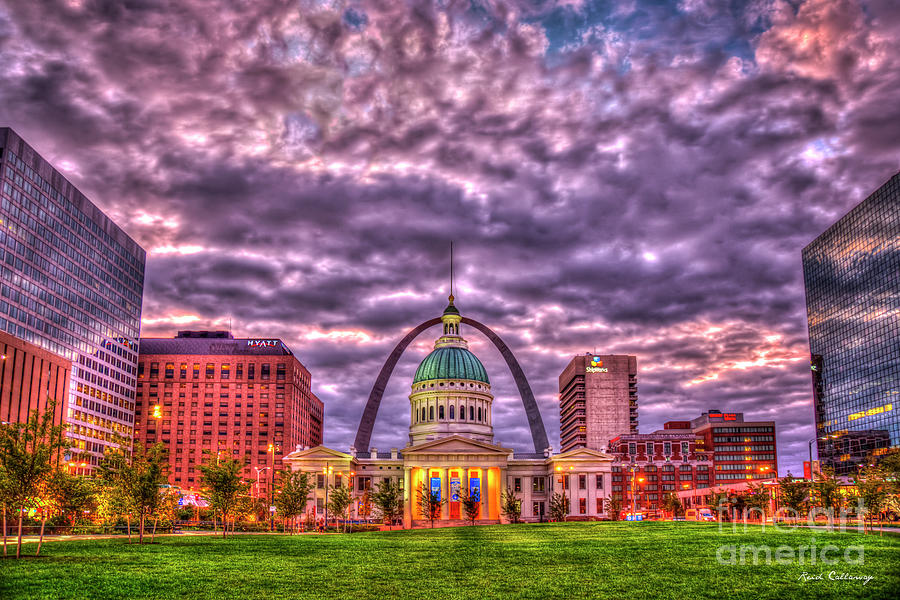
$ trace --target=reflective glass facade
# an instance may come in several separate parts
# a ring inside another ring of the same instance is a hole
[[[85,462],[88,470],[99,461],[106,446],[113,445],[117,436],[132,437],[133,431],[137,355],[146,252],[9,128],[0,128],[0,330],[64,357],[72,362],[70,388],[65,409],[73,451],[72,461]]]
[[[900,291],[900,174],[897,174],[805,248],[802,255],[806,292],[818,451],[824,466],[832,466],[840,475],[855,472],[857,464],[869,453],[900,445]]]

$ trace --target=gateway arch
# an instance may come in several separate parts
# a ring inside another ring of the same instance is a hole
[[[535,453],[541,454],[550,447],[542,418],[532,391],[525,375],[513,353],[497,334],[484,324],[467,317],[462,317],[461,322],[478,330],[490,340],[502,355],[516,383],[526,414],[532,437]],[[385,362],[372,388],[360,421],[354,444],[357,451],[368,452],[371,436],[380,403],[387,384],[394,368],[405,350],[414,339],[424,331],[442,322],[439,316],[422,323],[410,331],[406,335],[395,347]]]

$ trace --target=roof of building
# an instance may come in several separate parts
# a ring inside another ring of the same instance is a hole
[[[233,339],[217,337],[180,337],[176,338],[140,338],[139,353],[143,355],[207,355],[292,356],[293,354],[282,340],[275,338],[269,339],[251,338]]]
[[[431,352],[420,364],[414,376],[413,383],[438,379],[462,379],[478,381],[488,384],[490,383],[486,370],[478,358],[469,349],[458,347],[440,347]]]

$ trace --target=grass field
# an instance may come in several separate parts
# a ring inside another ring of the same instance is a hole
[[[205,537],[165,537],[152,546],[127,545],[123,539],[47,543],[40,559],[0,560],[0,598],[347,598],[433,598],[437,599],[508,598],[554,599],[559,598],[900,598],[900,536],[866,536],[856,533],[834,534],[796,530],[781,532],[753,527],[746,533],[719,532],[717,524],[677,523],[569,523],[563,524],[488,526],[338,535]],[[719,546],[746,545],[788,546],[835,545],[841,550],[828,553],[841,559],[833,566],[789,564],[754,564],[750,553],[743,565],[721,565],[716,557]],[[865,564],[846,564],[842,550],[851,545],[863,545]],[[861,580],[828,580],[830,572],[873,577],[865,586]],[[802,573],[824,579],[803,581]]]

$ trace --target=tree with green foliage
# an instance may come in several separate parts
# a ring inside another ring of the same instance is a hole
[[[5,494],[8,504],[18,512],[18,525],[16,558],[21,557],[22,528],[25,511],[28,505],[37,501],[38,492],[52,474],[54,460],[58,466],[60,453],[66,446],[63,425],[53,425],[56,402],[50,399],[43,413],[33,411],[25,423],[5,423],[0,426],[0,463],[5,473]],[[41,535],[36,554],[39,555],[46,518],[42,519]]]
[[[722,520],[729,521],[731,520],[729,496],[728,493],[723,491],[724,492],[711,492],[709,495],[709,504],[712,510],[716,511],[717,520],[721,522]]]
[[[835,477],[833,469],[825,468],[818,472],[811,485],[812,490],[814,490],[814,500],[813,504],[825,511],[829,526],[833,525],[833,519],[835,512],[841,509],[844,503],[844,497],[841,491],[841,486]]]
[[[569,499],[564,494],[556,492],[550,499],[549,508],[550,517],[552,521],[561,522],[565,521],[566,517],[569,513]]]
[[[242,498],[248,495],[251,484],[243,480],[242,475],[244,464],[242,460],[238,461],[231,458],[221,459],[216,456],[215,460],[211,452],[205,451],[205,462],[199,466],[202,484],[206,489],[206,493],[210,507],[221,515],[223,526],[223,539],[226,535],[228,519],[235,513]]]
[[[47,499],[53,508],[67,519],[72,526],[76,525],[78,518],[82,515],[84,510],[94,502],[96,495],[96,486],[92,480],[82,476],[71,474],[64,470],[59,469],[53,471],[47,482],[46,491]]]
[[[677,494],[673,492],[669,492],[663,496],[661,507],[664,511],[668,513],[673,517],[679,516],[684,513],[684,508],[682,503]]]
[[[386,478],[376,484],[376,490],[371,496],[373,504],[379,513],[383,521],[390,527],[403,516],[403,489],[401,483],[390,478]]]
[[[604,502],[605,511],[612,521],[619,521],[621,516],[621,512],[623,505],[623,501],[621,497],[616,495],[614,495],[605,499]]]
[[[761,521],[765,521],[765,516],[770,504],[770,493],[763,483],[754,484],[752,482],[748,484],[747,492],[742,495],[743,499],[743,503],[751,514],[759,517]]]
[[[501,494],[500,503],[500,509],[502,514],[513,523],[518,523],[521,515],[522,506],[521,501],[512,490],[507,489]]]
[[[98,505],[98,512],[104,519],[113,523],[117,523],[119,518],[125,517],[128,543],[131,543],[131,525],[132,517],[136,514],[132,496],[132,485],[133,474],[129,460],[123,449],[124,440],[118,440],[119,448],[107,453],[96,470],[99,486],[97,497]]]
[[[0,510],[2,510],[3,548],[3,556],[7,556],[7,515],[11,505],[12,498],[10,494],[10,485],[9,478],[2,463],[0,463]]]
[[[296,525],[293,521],[305,511],[309,496],[316,484],[308,472],[285,470],[280,473],[280,485],[275,497],[276,510],[281,518],[292,521],[291,532],[292,534]]]
[[[480,493],[471,494],[468,490],[461,489],[459,493],[459,499],[463,512],[466,516],[467,520],[469,520],[471,525],[473,525],[479,514],[480,508]]]
[[[434,528],[434,520],[440,518],[442,506],[446,503],[446,499],[441,498],[439,490],[432,490],[427,482],[422,482],[417,492],[419,508],[423,517],[431,521],[431,527]]]
[[[332,515],[339,516],[344,519],[344,526],[346,529],[346,523],[347,517],[346,513],[352,502],[351,487],[343,485],[330,486],[328,508],[329,511]]]
[[[372,513],[372,496],[370,488],[366,487],[361,498],[360,497],[358,512],[359,517],[368,521]]]
[[[858,516],[864,521],[864,532],[871,531],[874,518],[886,509],[891,486],[882,467],[874,463],[870,463],[853,479],[856,487],[862,513]]]
[[[803,480],[794,479],[791,475],[778,479],[779,487],[778,497],[780,506],[795,512],[798,517],[804,514],[808,505],[809,484]]]

